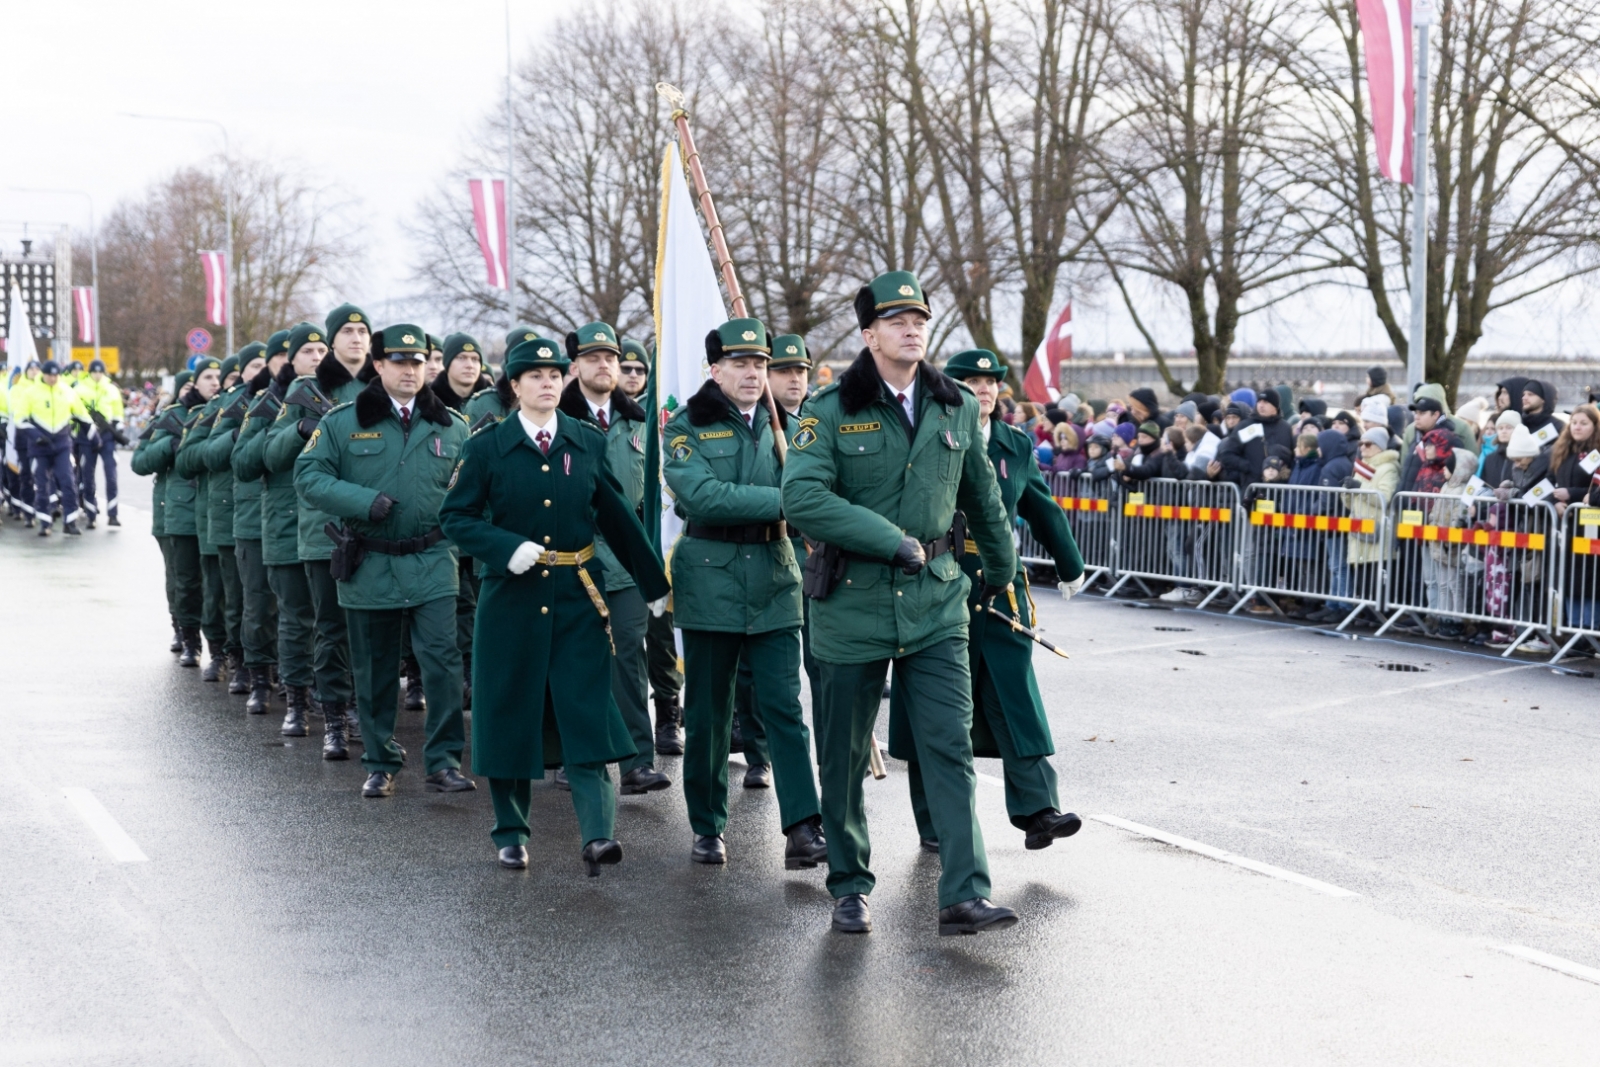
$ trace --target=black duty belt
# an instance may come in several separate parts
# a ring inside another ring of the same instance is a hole
[[[782,540],[788,536],[786,523],[781,520],[774,523],[725,526],[702,525],[691,521],[686,524],[685,531],[688,536],[711,540],[738,543],[764,543]]]
[[[948,533],[930,542],[919,542],[924,552],[925,560],[930,561],[946,553],[951,552],[956,543],[955,539],[952,534]],[[891,561],[852,552],[845,549],[842,554],[847,558],[852,560],[889,565],[893,565]]]
[[[361,540],[362,545],[367,551],[391,555],[406,555],[419,553],[445,539],[441,528],[435,528],[423,535],[403,540],[389,540],[363,536]]]

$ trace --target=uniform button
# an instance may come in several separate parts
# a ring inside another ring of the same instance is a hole
[[[546,568],[546,570],[542,570],[540,576],[543,577],[548,577],[550,573]]]
[[[858,445],[858,451],[865,451],[865,449],[864,445]]]
[[[980,612],[981,609],[979,604],[974,604],[972,610],[976,613]]]
[[[549,472],[550,468],[548,464],[541,466],[542,472]]]
[[[853,581],[849,579],[846,579],[846,585],[850,585],[853,584]]]
[[[549,544],[552,540],[551,536],[547,535],[542,539],[545,544]]]
[[[549,608],[546,606],[541,606],[541,614],[548,614]]]
[[[544,506],[550,507],[552,503],[548,498],[543,501]]]
[[[896,590],[896,595],[899,596],[903,596],[903,591],[899,590]]]
[[[903,653],[906,651],[903,647],[898,648],[898,652]]]

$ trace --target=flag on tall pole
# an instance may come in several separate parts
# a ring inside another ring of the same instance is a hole
[[[92,287],[84,286],[72,289],[78,324],[79,339],[87,344],[94,344],[96,340],[94,328],[94,291]]]
[[[38,356],[25,300],[18,285],[13,281],[10,291],[5,360],[0,366],[4,370],[5,380],[0,380],[0,388],[4,388],[8,382],[11,369],[23,367]],[[21,473],[20,462],[16,444],[16,420],[7,420],[3,448],[3,463],[14,473]]]
[[[1059,383],[1062,366],[1072,358],[1072,307],[1070,299],[1042,339],[1024,376],[1024,392],[1030,402],[1049,405],[1060,399]]]
[[[227,254],[221,251],[200,251],[205,276],[207,320],[214,325],[226,325],[229,320],[229,294]]]
[[[1413,15],[1412,0],[1355,0],[1365,56],[1369,99],[1380,172],[1388,179],[1405,183],[1413,182],[1413,164],[1408,151],[1413,135],[1413,103],[1415,90],[1411,52]]]
[[[472,204],[475,234],[486,266],[487,284],[490,288],[510,290],[507,248],[506,182],[501,179],[479,178],[468,181]]]

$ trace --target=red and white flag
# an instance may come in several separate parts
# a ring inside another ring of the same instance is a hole
[[[201,251],[201,256],[205,274],[206,296],[206,310],[208,321],[214,325],[227,325],[229,309],[229,291],[226,253],[219,251]]]
[[[1055,320],[1041,341],[1024,376],[1024,391],[1029,401],[1042,404],[1054,403],[1060,399],[1059,384],[1062,365],[1072,358],[1072,308],[1070,300]]]
[[[500,179],[482,178],[469,180],[476,237],[486,265],[488,287],[509,290],[507,246],[506,201],[505,181]]]
[[[86,344],[94,344],[96,340],[94,332],[94,291],[92,287],[73,287],[72,291],[77,315],[79,339]]]
[[[1415,88],[1411,58],[1413,17],[1412,0],[1355,0],[1366,61],[1366,72],[1379,167],[1384,177],[1404,183],[1413,182],[1413,162],[1408,148],[1413,136],[1413,107]]]

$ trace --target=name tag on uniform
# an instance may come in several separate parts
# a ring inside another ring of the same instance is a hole
[[[698,439],[703,441],[715,439],[732,438],[735,431],[731,430],[715,431],[698,434]]]
[[[838,433],[845,434],[877,431],[881,429],[881,422],[875,422],[848,424],[843,424],[838,427]]]
[[[349,439],[354,440],[382,439],[383,435],[381,432],[362,432],[349,434]]]

